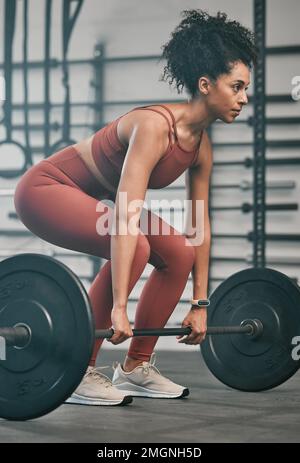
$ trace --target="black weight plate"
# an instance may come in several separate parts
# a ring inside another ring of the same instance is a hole
[[[293,375],[300,367],[299,361],[293,360],[292,355],[293,346],[292,339],[300,334],[300,288],[285,275],[275,270],[266,268],[260,269],[251,268],[236,273],[220,284],[211,297],[211,304],[208,310],[208,326],[240,325],[243,320],[256,318],[262,321],[264,327],[262,335],[257,337],[242,334],[208,335],[201,345],[202,355],[209,369],[221,382],[235,389],[252,392],[265,390],[273,388],[281,384]]]
[[[13,420],[23,420],[35,418],[44,415],[62,404],[78,386],[86,370],[92,352],[94,336],[94,325],[87,294],[81,282],[67,266],[50,257],[37,254],[22,254],[6,259],[0,263],[0,327],[22,324],[28,326],[31,332],[31,342],[22,349],[10,346],[6,347],[6,360],[0,362],[0,417]]]

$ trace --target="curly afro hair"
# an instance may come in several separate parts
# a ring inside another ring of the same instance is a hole
[[[230,72],[234,62],[241,61],[251,69],[252,65],[256,65],[258,49],[255,44],[254,34],[238,22],[227,20],[227,13],[219,12],[214,16],[209,15],[205,10],[192,10],[184,10],[181,14],[184,18],[171,35],[170,41],[161,47],[163,51],[161,59],[165,58],[167,62],[162,75],[159,81],[167,81],[171,85],[176,82],[177,93],[181,93],[184,87],[191,96],[195,97],[198,93],[198,77],[205,75],[215,82],[219,75]]]

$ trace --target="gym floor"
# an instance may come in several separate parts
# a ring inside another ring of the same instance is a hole
[[[157,365],[161,372],[173,380],[190,388],[190,397],[178,400],[135,398],[133,403],[124,407],[96,407],[65,404],[44,417],[26,422],[0,421],[0,442],[51,443],[61,442],[100,443],[215,443],[292,442],[299,442],[300,428],[299,412],[300,406],[300,381],[299,372],[282,385],[272,390],[256,393],[246,393],[231,389],[219,382],[209,371],[203,361],[200,353],[195,351],[190,353],[161,351],[157,353]],[[101,365],[112,365],[113,360],[122,360],[126,352],[101,349]],[[113,371],[108,369],[103,372],[111,377]]]

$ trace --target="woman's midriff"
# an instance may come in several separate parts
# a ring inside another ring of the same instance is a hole
[[[102,187],[103,187],[112,193],[116,193],[116,189],[109,183],[107,179],[103,176],[95,162],[92,153],[92,143],[94,136],[93,134],[91,137],[73,145],[74,148],[86,166],[95,178],[98,180]]]
[[[100,182],[99,175],[88,160],[92,155],[91,151],[89,152],[91,143],[93,136],[90,139],[86,139],[74,145],[70,145],[51,155],[44,161],[50,163],[66,176],[85,193],[97,199],[109,199],[114,200],[116,195],[115,190],[108,188],[106,178]]]

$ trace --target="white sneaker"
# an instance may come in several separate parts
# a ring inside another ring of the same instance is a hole
[[[101,369],[110,368],[108,367],[93,367],[89,366],[80,384],[70,397],[66,401],[66,403],[89,405],[125,405],[132,402],[132,398],[119,390],[113,386],[111,381],[107,376],[100,372]]]
[[[114,371],[112,383],[116,388],[124,393],[134,397],[135,396],[157,398],[181,398],[189,395],[189,389],[183,386],[177,384],[162,375],[154,365],[155,363],[155,353],[152,354],[149,362],[144,362],[140,365],[139,365],[130,372],[125,372],[123,369],[121,364],[113,365]]]

